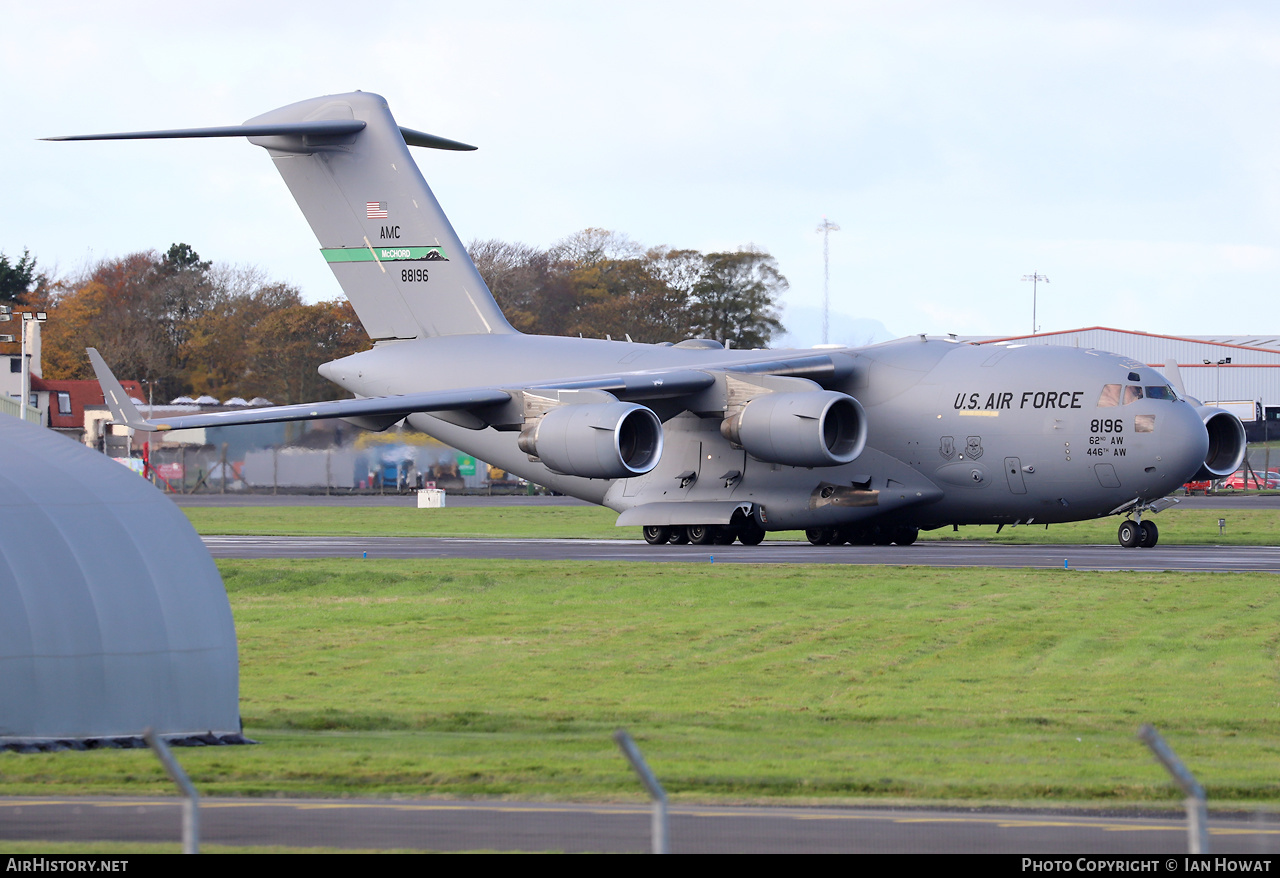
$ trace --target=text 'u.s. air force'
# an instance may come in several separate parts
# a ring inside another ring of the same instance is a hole
[[[1047,390],[1011,392],[1006,391],[988,392],[958,392],[953,403],[953,408],[957,410],[997,410],[1030,409],[1082,409],[1080,400],[1085,391]]]

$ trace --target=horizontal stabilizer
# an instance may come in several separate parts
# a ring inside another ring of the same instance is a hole
[[[289,122],[270,124],[223,126],[180,129],[77,135],[41,138],[48,141],[82,141],[105,140],[163,139],[253,136],[292,136],[315,135],[338,136],[358,133],[366,127],[366,122],[359,120],[317,120],[304,122]]]
[[[180,129],[60,136],[41,139],[48,141],[80,141],[244,137],[293,136],[339,136],[357,134],[368,126],[363,120],[316,120],[303,122],[286,122],[271,124],[248,124]],[[436,149],[458,151],[475,151],[475,146],[412,129],[401,127],[400,131],[407,145]]]
[[[403,126],[399,129],[407,145],[444,150],[465,151],[475,151],[477,147],[456,141],[407,128]]]

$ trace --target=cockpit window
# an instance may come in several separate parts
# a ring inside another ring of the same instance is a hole
[[[1103,388],[1097,403],[1097,407],[1114,407],[1119,405],[1121,394],[1121,385],[1117,384],[1106,384]]]
[[[1174,390],[1168,386],[1147,386],[1145,389],[1146,398],[1153,399],[1177,400],[1177,396]]]
[[[1123,389],[1123,405],[1128,405],[1143,398],[1143,389],[1141,386],[1127,385]]]

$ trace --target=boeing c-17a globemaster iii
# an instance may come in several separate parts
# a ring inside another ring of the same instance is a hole
[[[1054,346],[974,345],[925,335],[859,348],[800,350],[730,350],[705,338],[662,344],[524,335],[511,328],[409,154],[409,145],[455,150],[472,147],[398,126],[381,96],[358,92],[305,100],[230,127],[94,135],[61,139],[127,139],[242,136],[267,150],[310,224],[329,264],[373,342],[373,349],[321,365],[320,374],[354,394],[356,399],[184,416],[152,422],[143,419],[95,350],[89,353],[116,422],[143,431],[337,417],[376,431],[406,419],[414,428],[531,481],[618,511],[618,525],[641,525],[649,543],[759,543],[769,530],[804,529],[812,543],[913,543],[921,529],[974,524],[1045,524],[1120,515],[1119,541],[1125,546],[1153,546],[1159,534],[1147,515],[1174,501],[1166,496],[1190,479],[1227,476],[1239,466],[1245,450],[1244,430],[1235,416],[1185,397],[1178,378],[1111,353]]]

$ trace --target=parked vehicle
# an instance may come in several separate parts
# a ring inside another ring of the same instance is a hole
[[[1233,490],[1255,490],[1259,489],[1270,490],[1280,488],[1280,472],[1273,470],[1267,471],[1256,469],[1251,471],[1243,469],[1234,473],[1221,482],[1221,487]]]

